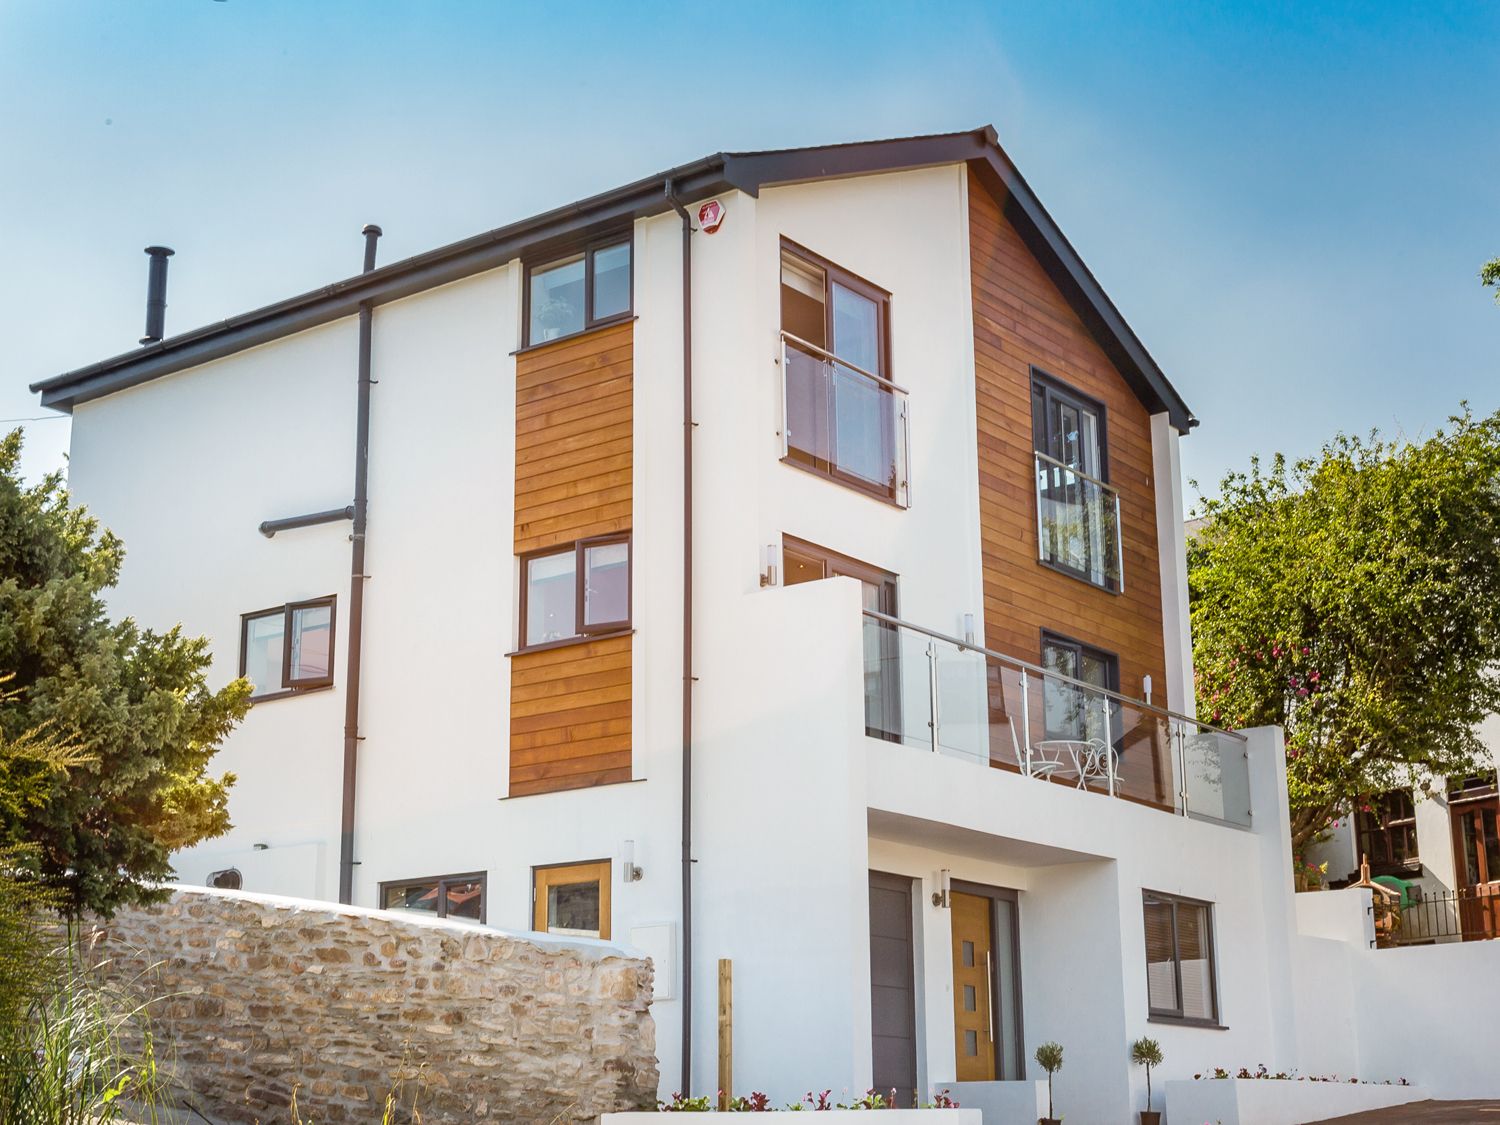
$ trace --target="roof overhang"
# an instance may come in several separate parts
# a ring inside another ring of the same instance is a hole
[[[44,406],[71,412],[74,406],[357,313],[363,305],[376,306],[499,267],[549,244],[562,243],[669,210],[667,184],[684,204],[736,189],[755,197],[767,186],[965,163],[994,195],[1037,259],[1140,399],[1153,413],[1168,412],[1175,429],[1185,432],[1194,421],[1190,411],[1001,148],[992,126],[973,131],[809,148],[717,154],[565,206],[102,361],[31,385]]]

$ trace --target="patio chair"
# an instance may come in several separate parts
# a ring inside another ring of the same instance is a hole
[[[1030,760],[1029,776],[1047,778],[1060,769],[1067,767],[1071,768],[1071,764],[1063,761],[1060,756],[1038,752],[1033,748]],[[1015,720],[1009,717],[1008,721],[1016,763],[1024,775],[1028,773],[1027,753],[1016,730]]]

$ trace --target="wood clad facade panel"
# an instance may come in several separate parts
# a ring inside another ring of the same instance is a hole
[[[1052,631],[1119,655],[1121,692],[1139,698],[1147,673],[1159,688],[1166,682],[1150,416],[1035,259],[988,190],[971,174],[968,181],[980,486],[980,516],[986,640],[989,647],[1032,662],[1040,662],[1042,630]],[[1046,567],[1038,561],[1031,405],[1031,369],[1033,365],[1105,405],[1109,483],[1120,491],[1124,551],[1124,592],[1117,595]]]
[[[633,324],[625,323],[517,355],[515,550],[518,555],[594,536],[630,531],[633,511]],[[632,700],[632,637],[625,635],[511,656],[509,791],[513,797],[631,780]]]

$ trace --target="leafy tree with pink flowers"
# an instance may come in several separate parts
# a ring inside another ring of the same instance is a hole
[[[1299,853],[1318,833],[1371,795],[1414,784],[1419,774],[1464,775],[1485,760],[1476,728],[1484,716],[1500,710],[1500,427],[1500,414],[1475,419],[1466,406],[1445,428],[1413,442],[1337,435],[1316,456],[1291,463],[1280,455],[1224,477],[1218,497],[1202,503],[1203,526],[1188,542],[1188,565],[1199,717],[1234,728],[1278,723],[1285,728],[1293,845]]]

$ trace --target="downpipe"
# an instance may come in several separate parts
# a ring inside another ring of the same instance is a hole
[[[352,507],[351,566],[345,688],[345,709],[339,877],[339,903],[351,904],[353,899],[354,837],[359,743],[362,739],[359,724],[363,614],[368,496],[368,469],[371,391],[372,305],[367,301],[360,304],[358,318],[358,367],[354,496]],[[383,231],[372,223],[362,228],[365,241],[363,272],[368,273],[375,268],[376,244]]]
[[[692,398],[691,236],[693,232],[691,217],[675,193],[673,181],[668,179],[663,186],[666,199],[681,219],[683,426],[683,569],[682,646],[683,653],[681,795],[681,906],[683,931],[682,954],[682,1022],[680,1076],[681,1089],[692,1090],[693,995],[692,832],[692,785],[693,763],[692,740],[693,632],[693,475],[694,428]]]

